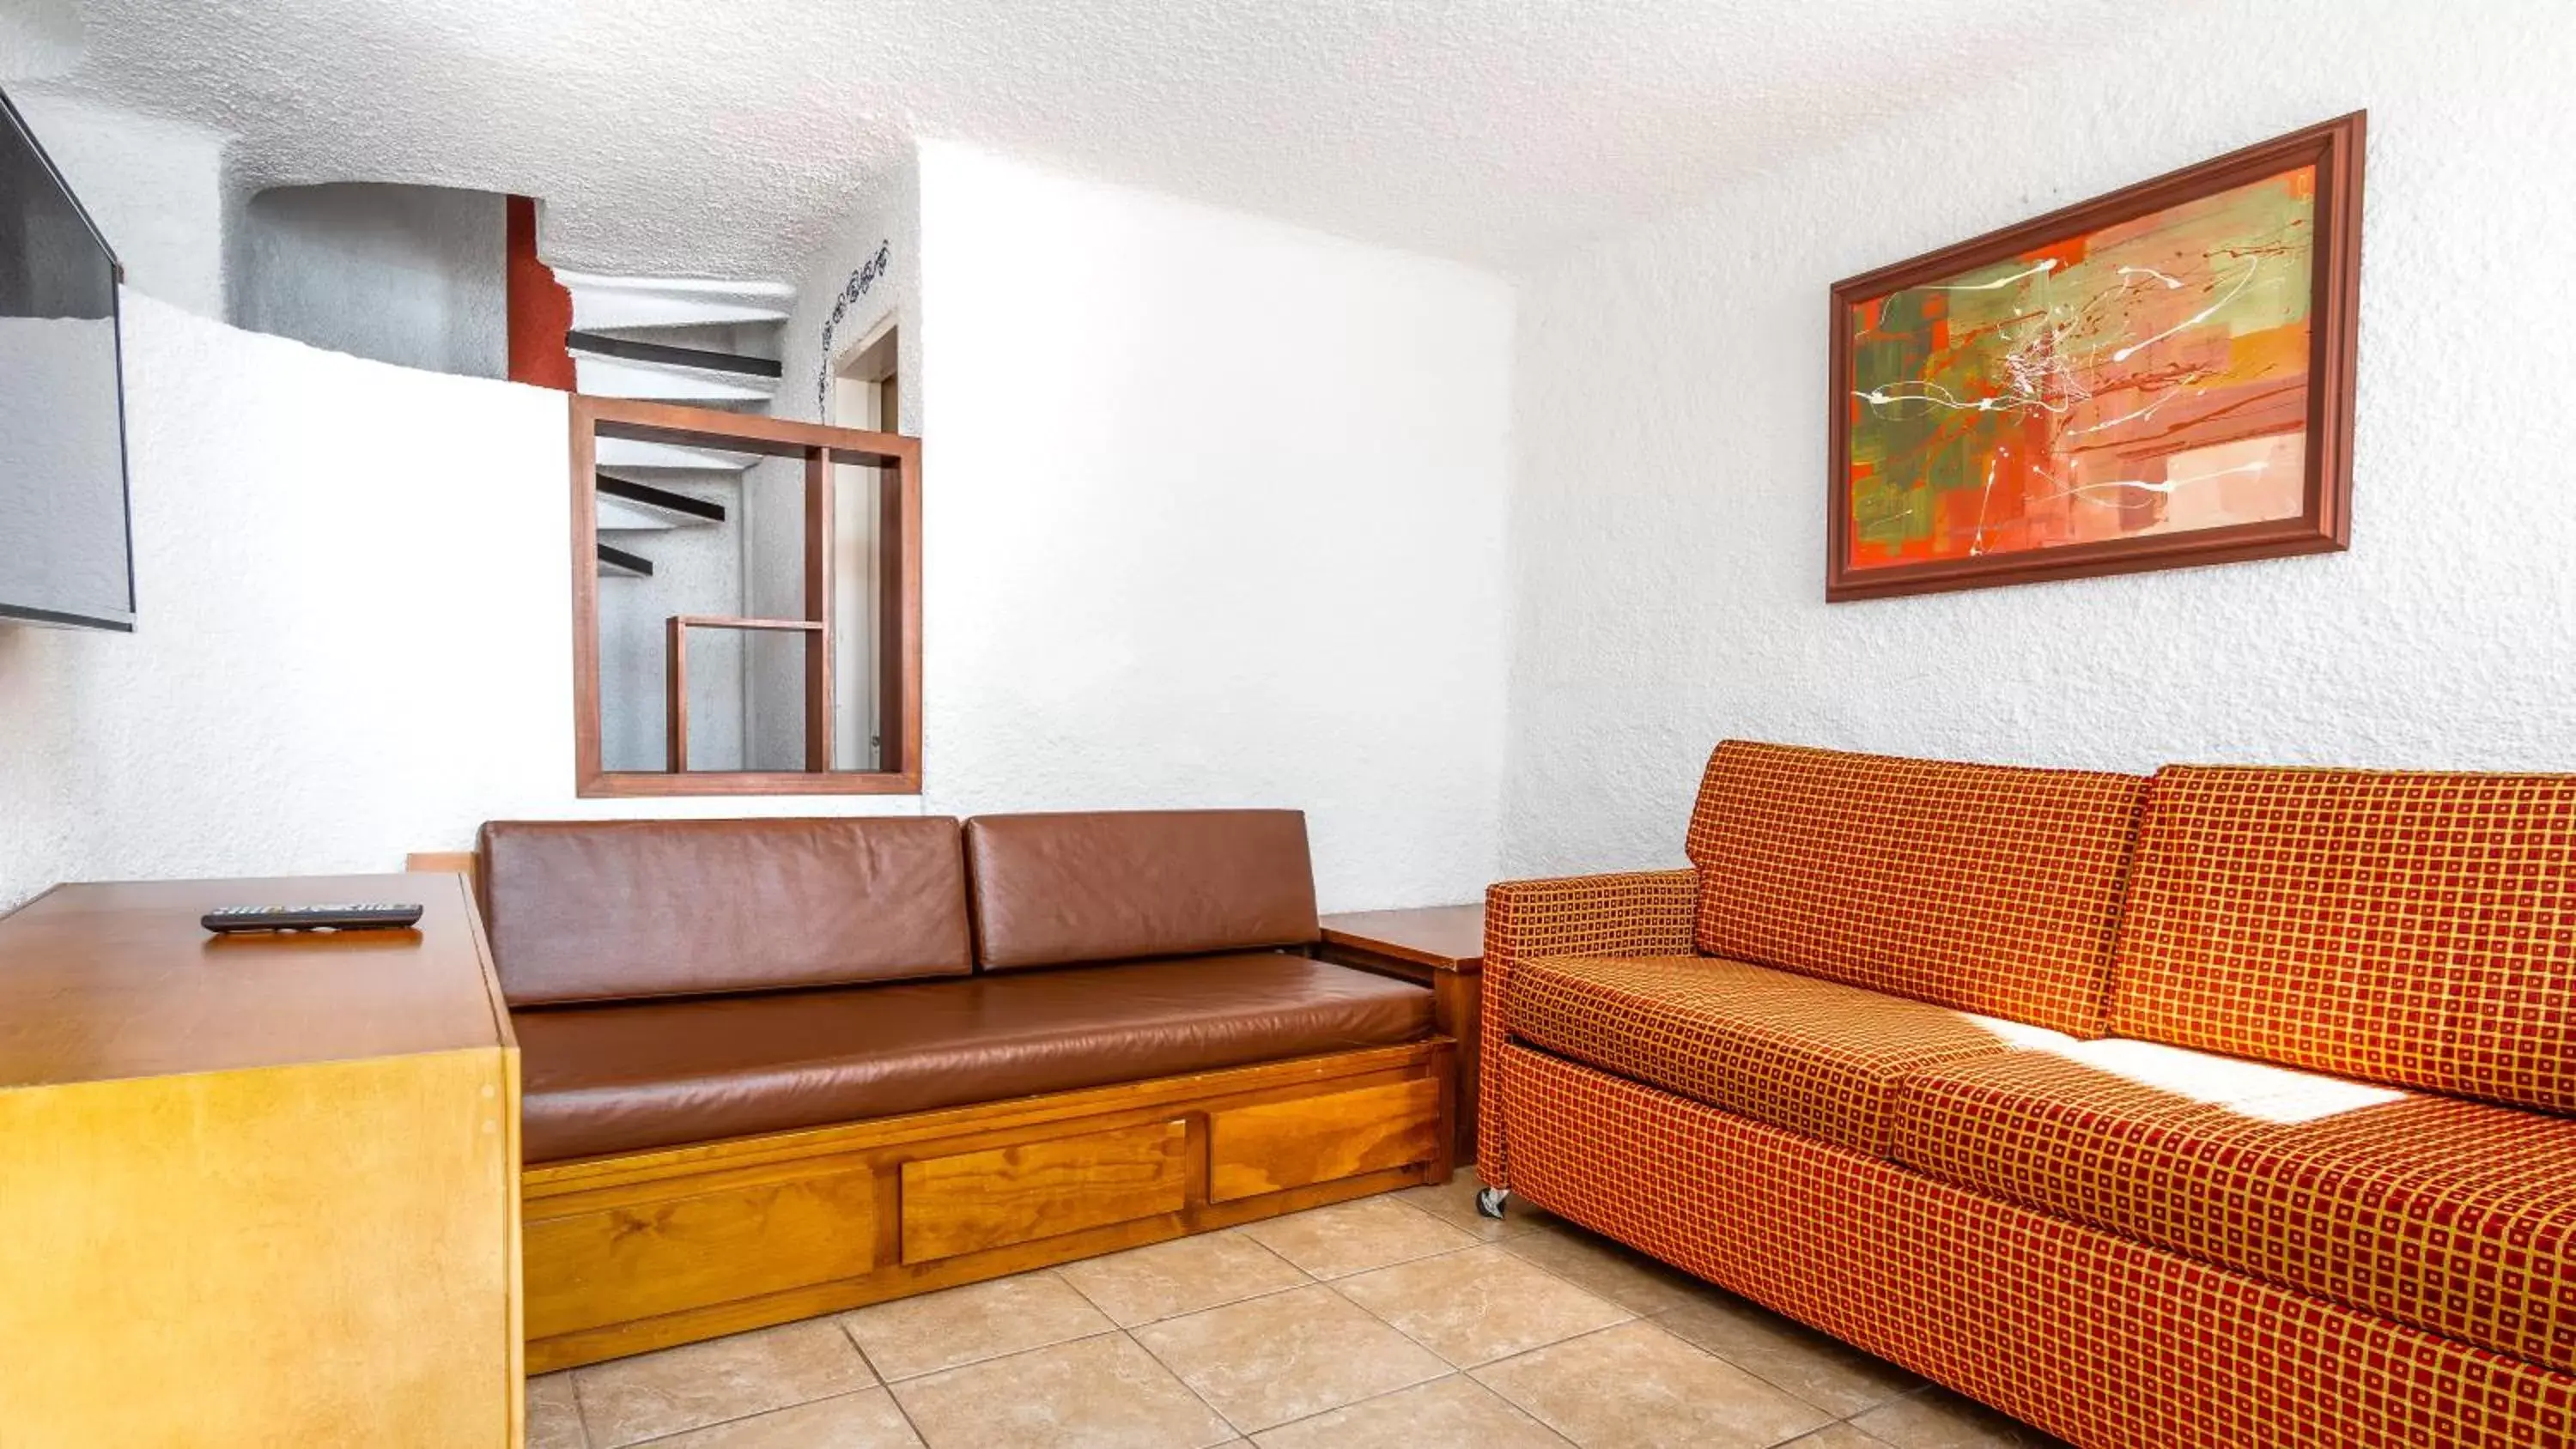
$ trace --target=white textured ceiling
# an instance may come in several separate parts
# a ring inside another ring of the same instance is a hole
[[[611,270],[790,279],[833,223],[916,135],[973,141],[1075,170],[1301,222],[1343,234],[1511,270],[1618,223],[1691,202],[1765,163],[1881,123],[1907,102],[2012,84],[2017,67],[2087,47],[2113,47],[2142,11],[2106,0],[1376,0],[1254,3],[1250,0],[831,0],[0,0],[0,59],[62,87],[228,131],[236,185],[375,180],[471,186],[547,197],[547,252],[558,265]],[[2169,27],[2201,6],[2151,6]]]

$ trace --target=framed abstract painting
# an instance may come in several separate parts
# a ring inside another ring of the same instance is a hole
[[[1832,306],[1827,599],[1836,601],[2331,551],[2347,547],[2364,116],[2357,113],[1835,285]]]

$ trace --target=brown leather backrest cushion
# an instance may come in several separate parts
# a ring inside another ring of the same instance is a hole
[[[980,961],[990,970],[1305,944],[1320,937],[1303,814],[1284,810],[1198,810],[1005,815],[973,818],[965,826]]]
[[[903,818],[487,823],[481,830],[479,891],[504,995],[515,1006],[969,975],[972,963],[958,822],[945,816]]]

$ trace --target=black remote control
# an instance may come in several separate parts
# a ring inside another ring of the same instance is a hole
[[[229,906],[207,911],[200,920],[206,930],[220,934],[303,931],[324,929],[343,930],[397,929],[415,926],[425,909],[418,903],[366,903],[298,906]]]

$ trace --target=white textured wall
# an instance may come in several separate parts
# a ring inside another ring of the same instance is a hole
[[[125,267],[127,286],[206,317],[225,316],[229,201],[225,181],[227,137],[201,126],[139,114],[100,101],[39,86],[11,93],[32,130]]]
[[[919,171],[908,156],[870,185],[803,272],[790,316],[780,333],[783,381],[770,411],[778,417],[859,425],[857,420],[829,416],[833,364],[891,320],[898,326],[898,432],[920,434]],[[836,575],[840,629],[836,643],[836,760],[847,767],[864,761],[869,710],[856,693],[873,674],[872,629],[846,627],[863,614],[872,536],[861,536],[874,471],[844,467],[836,477],[843,528]],[[793,462],[773,459],[756,469],[743,540],[752,607],[798,615],[802,612],[802,474]],[[802,659],[791,650],[769,649],[745,673],[748,746],[756,760],[786,769],[803,767],[803,687]]]
[[[1504,863],[1516,872],[1676,860],[1697,772],[1714,740],[1732,735],[1960,758],[2145,769],[2168,759],[2576,769],[2575,458],[2559,436],[2576,349],[2556,280],[2576,245],[2575,113],[2576,27],[2556,0],[2463,5],[2286,1],[2143,12],[2116,64],[1980,71],[1864,138],[1726,192],[1706,206],[1574,257],[1528,281],[1521,314],[1512,544],[1515,626]],[[1832,281],[2362,106],[2369,119],[2352,551],[2339,555],[1827,607],[1822,598],[1827,290]]]
[[[1065,180],[961,147],[928,145],[921,154],[922,391],[926,479],[927,783],[935,810],[1255,804],[1306,808],[1327,908],[1465,899],[1491,878],[1501,741],[1502,515],[1512,303],[1505,285],[1481,273],[1130,190]]]
[[[124,306],[139,627],[132,636],[0,626],[0,909],[60,880],[398,869],[405,850],[462,848],[484,818],[819,813],[914,806],[826,800],[578,801],[573,798],[565,403],[561,393],[377,364],[201,319],[127,290]]]
[[[821,389],[828,387],[831,364],[892,318],[899,327],[898,375],[907,382],[918,380],[921,352],[920,271],[921,231],[919,165],[910,155],[873,182],[799,278],[797,301],[780,335],[785,377],[773,414],[811,421],[825,421]],[[915,385],[900,391],[901,431],[918,434],[922,391]],[[887,263],[872,276],[863,276],[882,247]]]
[[[0,627],[0,904],[10,904],[57,879],[398,868],[402,850],[457,843],[483,815],[554,807],[570,795],[569,643],[561,395],[377,365],[208,322],[127,291],[125,347],[138,624],[133,636]]]
[[[804,617],[803,568],[803,467],[800,459],[763,457],[743,474],[738,489],[743,499],[736,542],[741,613],[750,617],[795,619]],[[803,769],[804,678],[800,639],[794,649],[767,647],[777,641],[736,641],[741,653],[734,710],[739,726],[739,751],[744,768],[794,770]]]
[[[247,198],[236,243],[231,316],[239,325],[371,359],[468,376],[499,378],[508,375],[504,197],[494,192],[361,182],[270,188]]]
[[[950,299],[930,371],[926,791],[918,800],[856,797],[594,801],[573,799],[564,398],[538,389],[391,367],[227,327],[127,291],[127,361],[139,625],[132,637],[0,626],[0,909],[60,879],[393,869],[406,850],[461,848],[484,818],[988,811],[1044,807],[1267,804],[1307,808],[1329,907],[1463,898],[1491,875],[1501,743],[1501,529],[1511,312],[1506,289],[1477,273],[1129,192],[1075,185],[961,153],[939,173],[948,270],[925,276],[925,295]]]
[[[83,51],[83,25],[80,0],[17,0],[0,10],[0,79],[14,82],[66,74],[76,66]]]
[[[738,474],[695,472],[652,475],[649,482],[725,506],[726,522],[691,524],[656,530],[604,530],[599,540],[651,559],[655,573],[643,578],[603,570],[600,577],[603,761],[610,770],[662,770],[668,758],[668,618],[675,614],[734,616],[745,614],[739,522],[743,489]],[[745,637],[737,630],[693,629],[688,657],[692,762],[703,769],[742,769]]]

